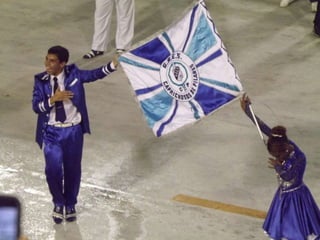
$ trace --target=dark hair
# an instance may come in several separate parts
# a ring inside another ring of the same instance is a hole
[[[267,145],[267,149],[270,151],[272,145],[277,144],[284,144],[288,142],[288,139],[286,133],[286,128],[282,126],[276,126],[271,129],[271,133],[268,140]]]
[[[48,54],[53,54],[57,56],[60,62],[64,62],[67,63],[69,59],[69,51],[65,48],[61,46],[54,46],[48,49]]]

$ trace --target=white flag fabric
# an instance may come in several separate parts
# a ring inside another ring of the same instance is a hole
[[[159,137],[189,124],[193,123],[215,111],[242,94],[242,86],[237,74],[203,0],[199,2],[177,22],[154,38],[127,52],[120,56],[119,60],[122,67],[127,76],[149,126],[153,131],[155,135]]]

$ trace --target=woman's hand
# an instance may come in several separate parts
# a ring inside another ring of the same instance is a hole
[[[281,166],[282,165],[282,161],[278,159],[270,158],[269,159],[268,163],[269,163],[268,167],[273,169],[277,166]]]
[[[244,93],[241,99],[240,98],[240,103],[241,107],[243,110],[244,112],[246,108],[246,106],[251,104],[251,101],[249,97],[245,94]]]

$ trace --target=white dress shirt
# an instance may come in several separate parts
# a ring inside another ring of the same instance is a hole
[[[68,100],[63,101],[63,103],[66,115],[66,119],[64,123],[72,123],[75,125],[81,122],[81,116],[80,112],[78,112],[76,107],[73,105],[72,101],[68,99]],[[58,81],[58,86],[60,89],[60,91],[64,91],[65,87],[64,83],[65,75],[64,71],[57,76],[51,76],[50,77],[50,81],[52,88],[52,97],[54,94],[53,90],[54,88],[54,82],[53,77],[57,77]],[[61,122],[55,120],[56,111],[55,110],[55,106],[51,111],[50,113],[49,120],[48,124],[51,125],[59,124]],[[49,101],[49,106],[50,104],[50,99]]]

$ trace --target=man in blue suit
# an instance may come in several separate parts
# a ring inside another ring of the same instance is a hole
[[[115,70],[118,64],[116,57],[105,66],[91,70],[81,70],[75,64],[67,65],[69,57],[69,53],[67,49],[61,46],[53,46],[48,51],[45,60],[45,65],[46,71],[35,75],[32,104],[33,109],[38,115],[36,134],[36,141],[43,150],[45,159],[45,172],[48,185],[54,205],[53,213],[52,215],[54,222],[58,224],[65,220],[71,222],[76,220],[76,211],[75,207],[80,186],[81,176],[81,164],[83,144],[83,134],[90,133],[89,119],[86,104],[84,83],[92,82],[105,77]]]

